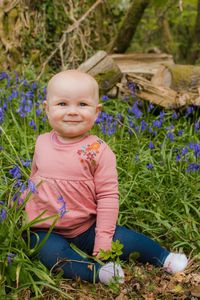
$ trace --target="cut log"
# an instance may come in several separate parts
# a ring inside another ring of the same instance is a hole
[[[95,55],[90,58],[79,66],[78,69],[91,75],[96,79],[99,85],[100,90],[100,94],[103,94],[112,89],[115,85],[115,84],[121,80],[122,74],[118,66],[108,54],[104,51],[98,51]]]
[[[139,76],[131,73],[129,73],[126,77],[128,82],[132,82],[135,84],[136,88],[135,92],[136,96],[144,100],[150,101],[152,103],[169,109],[174,108],[178,108],[182,106],[194,104],[192,105],[199,105],[200,101],[200,99],[199,95],[192,93],[182,92],[178,92],[168,87],[160,86],[154,84],[150,81],[145,79],[145,78]],[[130,94],[130,91],[127,91],[127,94]]]
[[[138,75],[149,75],[151,79],[151,77],[156,74],[161,65],[165,63],[170,64],[174,64],[173,58],[172,55],[167,54],[163,53],[160,54],[156,53],[129,53],[127,54],[113,54],[109,55],[119,67],[123,74],[124,73],[134,73]]]
[[[151,80],[152,84],[165,87],[169,87],[174,90],[178,92],[187,92],[196,94],[198,93],[198,89],[200,86],[200,68],[199,66],[187,65],[183,65],[173,64],[168,65],[165,64],[159,68],[157,72],[152,78]]]

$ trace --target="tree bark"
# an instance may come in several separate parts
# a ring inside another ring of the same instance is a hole
[[[200,0],[198,0],[197,9],[197,14],[195,26],[193,35],[192,44],[191,46],[190,44],[190,49],[188,56],[188,62],[192,64],[194,64],[199,58],[200,60]]]
[[[138,25],[141,19],[146,8],[149,4],[152,1],[148,0],[133,0],[127,12],[123,22],[119,30],[119,31],[111,44],[108,48],[108,52],[110,53],[114,52],[115,53],[123,53],[127,50],[136,31]]]

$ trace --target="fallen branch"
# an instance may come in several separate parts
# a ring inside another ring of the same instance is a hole
[[[80,25],[89,15],[98,5],[104,1],[105,0],[97,0],[89,9],[86,13],[82,15],[80,19],[76,21],[65,31],[64,32],[57,47],[55,49],[48,57],[42,65],[42,68],[40,73],[37,77],[37,79],[39,79],[43,73],[46,67],[46,66],[49,62],[54,56],[57,52],[57,51],[61,49],[61,48],[64,44],[66,41],[67,34],[71,33],[73,31],[79,27]]]

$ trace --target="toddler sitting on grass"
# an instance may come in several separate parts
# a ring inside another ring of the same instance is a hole
[[[162,267],[171,274],[182,271],[186,268],[188,261],[185,254],[174,253],[170,252],[151,239],[144,235],[128,228],[116,225],[118,216],[119,203],[118,198],[118,182],[115,155],[107,144],[96,136],[89,133],[101,109],[101,104],[98,103],[99,96],[97,83],[93,77],[77,70],[67,70],[59,73],[52,77],[47,86],[47,98],[44,105],[52,131],[42,134],[37,138],[32,166],[31,179],[36,185],[42,181],[38,188],[37,193],[33,194],[27,203],[26,210],[30,221],[45,211],[44,217],[55,215],[59,213],[60,217],[57,221],[54,229],[38,253],[38,257],[45,266],[50,269],[60,261],[59,267],[63,270],[65,278],[73,278],[80,277],[82,280],[100,282],[108,284],[117,273],[120,278],[120,282],[124,282],[124,273],[120,265],[109,262],[102,266],[98,262],[85,259],[70,247],[70,242],[89,255],[98,256],[100,249],[110,250],[112,241],[118,240],[124,245],[120,259],[124,260],[128,259],[129,253],[138,252],[140,256],[138,260],[144,263],[148,262],[156,266]],[[53,220],[47,220],[42,223],[36,225],[32,228],[31,239],[31,247],[35,246],[38,240],[42,243]]]

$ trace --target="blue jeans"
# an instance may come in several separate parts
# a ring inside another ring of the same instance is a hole
[[[70,243],[74,244],[81,250],[90,255],[92,255],[95,237],[95,223],[85,232],[74,238],[67,238],[55,233],[51,233],[41,250],[39,251],[38,256],[39,260],[50,270],[57,262],[57,267],[62,268],[64,277],[71,279],[78,277],[86,281],[93,282],[95,277],[95,282],[99,282],[98,272],[101,266],[100,264],[92,260],[85,259],[76,252],[70,247]],[[138,260],[144,263],[148,262],[157,266],[162,266],[169,253],[166,249],[162,247],[156,242],[144,235],[136,232],[125,227],[120,226],[116,226],[116,230],[113,239],[114,241],[119,240],[124,245],[123,252],[120,259],[124,260],[128,259],[130,253],[134,252],[138,252],[140,256],[139,256]],[[33,248],[37,240],[35,234],[37,234],[40,242],[45,238],[47,232],[43,230],[37,230],[36,232],[31,234],[31,247]]]

